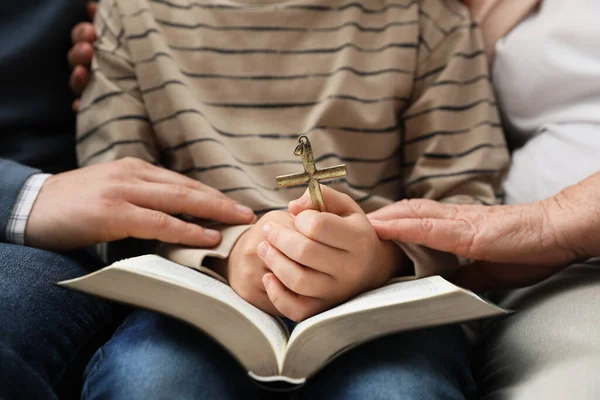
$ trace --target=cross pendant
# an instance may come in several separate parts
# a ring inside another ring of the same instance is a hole
[[[328,168],[317,170],[315,163],[311,145],[309,139],[303,135],[298,138],[299,143],[294,152],[295,156],[301,156],[304,169],[303,173],[290,174],[276,177],[277,184],[278,188],[282,188],[292,186],[308,183],[309,190],[314,210],[322,212],[326,211],[319,182],[323,180],[331,179],[346,176],[347,173],[345,164],[335,166]]]

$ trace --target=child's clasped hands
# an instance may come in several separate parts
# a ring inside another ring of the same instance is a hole
[[[290,213],[279,211],[267,213],[251,228],[242,235],[234,247],[228,260],[225,274],[232,288],[242,297],[259,308],[274,315],[283,315],[294,321],[300,321],[337,305],[362,292],[379,287],[401,271],[405,255],[394,242],[380,240],[360,206],[347,195],[322,185],[323,196],[328,211],[322,213],[313,210],[308,192],[289,204]]]

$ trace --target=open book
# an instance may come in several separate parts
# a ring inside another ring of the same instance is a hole
[[[291,334],[280,319],[272,317],[246,302],[212,272],[200,267],[196,270],[178,264],[156,255],[146,255],[120,261],[98,271],[77,279],[60,282],[61,286],[167,314],[187,322],[207,333],[233,354],[254,379],[264,382],[282,381],[291,384],[301,384],[340,353],[356,345],[390,333],[500,315],[507,312],[487,302],[470,292],[457,287],[438,276],[412,281],[394,283],[363,294],[341,305],[299,323]]]

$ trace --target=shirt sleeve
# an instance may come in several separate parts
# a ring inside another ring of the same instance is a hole
[[[162,244],[157,251],[158,254],[172,261],[191,268],[200,269],[204,267],[203,271],[207,272],[205,261],[208,257],[212,257],[220,259],[227,259],[230,255],[233,248],[236,243],[243,234],[254,225],[222,226],[211,227],[220,231],[222,235],[222,241],[216,247],[207,249],[194,248],[171,244]],[[216,273],[210,275],[215,277]],[[219,279],[224,280],[221,276]]]
[[[41,172],[40,170],[23,165],[11,160],[0,158],[0,241],[7,241],[6,235],[9,218],[12,214],[15,205],[23,187],[28,178],[32,175]]]
[[[95,21],[97,40],[94,46],[94,57],[92,61],[90,81],[83,94],[77,120],[77,155],[80,166],[112,161],[129,156],[140,158],[155,164],[159,162],[159,153],[154,137],[154,133],[144,105],[127,42],[127,34],[121,22],[122,15],[115,0],[106,0],[99,3]]]
[[[490,79],[481,33],[467,11],[457,2],[452,2],[454,9],[459,11],[449,16],[438,0],[425,0],[422,4],[422,23],[418,58],[412,102],[403,115],[403,150],[404,189],[406,198],[426,198],[448,203],[467,203],[494,204],[502,197],[501,186],[509,164],[509,156]],[[416,277],[451,272],[459,267],[459,260],[454,256],[419,246],[400,244],[413,263]]]
[[[8,242],[21,245],[25,245],[25,232],[28,219],[34,204],[45,182],[51,176],[51,174],[33,174],[26,180],[18,195],[17,199],[8,218],[5,233],[6,238]]]

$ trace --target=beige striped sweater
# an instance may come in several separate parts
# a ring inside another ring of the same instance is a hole
[[[303,194],[304,187],[277,190],[274,176],[302,171],[301,160],[293,154],[299,134],[309,135],[319,168],[346,162],[349,176],[329,184],[351,196],[368,212],[403,198],[428,198],[448,202],[495,203],[509,159],[490,82],[481,35],[466,9],[456,0],[194,0],[102,0],[96,17],[97,41],[91,81],[84,94],[78,118],[78,155],[81,166],[130,156],[139,157],[203,181],[262,214],[270,210],[287,208],[287,203]],[[443,272],[458,267],[454,257],[415,246],[400,244],[414,263],[416,277]],[[233,243],[237,237],[225,237],[226,243]]]

